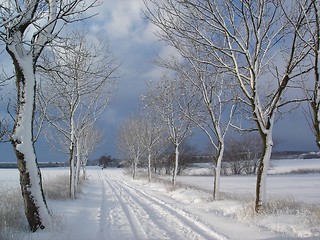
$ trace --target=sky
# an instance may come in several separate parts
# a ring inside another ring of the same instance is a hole
[[[155,34],[157,30],[153,25],[144,18],[142,11],[144,8],[143,0],[108,0],[103,2],[97,9],[91,9],[91,13],[98,13],[98,15],[84,23],[80,27],[86,28],[91,38],[108,39],[110,46],[112,52],[121,65],[119,73],[117,94],[112,103],[106,109],[98,123],[104,134],[104,140],[90,158],[94,159],[104,155],[117,156],[116,142],[118,125],[127,117],[135,112],[141,105],[141,96],[146,92],[146,83],[150,80],[157,80],[161,75],[162,70],[151,62],[157,54],[162,57],[169,56],[174,50],[170,47],[166,46],[158,40]],[[312,151],[316,149],[313,136],[302,113],[296,112],[285,116],[276,124],[274,131],[274,136],[278,144],[276,149],[281,150],[299,150]],[[37,149],[38,161],[65,161],[68,156],[58,154],[51,150],[47,143],[42,139],[36,145]],[[15,159],[12,148],[10,144],[0,144],[0,149],[1,153],[0,158],[0,162],[14,161]],[[201,150],[206,149],[207,143],[206,137],[200,133],[196,133],[192,142]],[[5,66],[11,64],[10,60],[4,58],[5,53],[0,53],[1,65]],[[6,110],[5,105],[1,105],[0,113],[4,114]]]

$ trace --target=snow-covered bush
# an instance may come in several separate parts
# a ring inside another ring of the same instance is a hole
[[[302,169],[294,170],[290,171],[290,174],[303,174],[316,173],[320,173],[320,169],[314,169],[304,168]]]
[[[43,183],[44,193],[47,199],[57,200],[60,199],[66,199],[70,198],[70,194],[69,189],[70,185],[69,184],[69,175],[67,174],[63,174],[65,175],[59,175],[59,176],[52,179],[49,179]]]
[[[303,202],[297,202],[291,198],[283,198],[277,199],[269,200],[267,204],[264,206],[262,211],[258,215],[255,211],[254,206],[254,201],[248,202],[243,204],[243,208],[235,213],[236,218],[249,224],[256,225],[260,225],[265,227],[273,231],[278,232],[290,232],[292,236],[297,237],[303,237],[320,236],[320,207],[316,204],[310,204]]]
[[[7,239],[5,240],[14,239],[26,239],[22,236],[25,228],[25,232],[28,232],[28,227],[26,219],[23,210],[23,200],[20,193],[19,189],[15,188],[5,188],[2,184],[0,187],[1,191],[0,192],[0,239]],[[69,189],[69,179],[68,174],[64,174],[53,178],[45,179],[43,183],[44,193],[47,200],[61,200],[70,198]],[[81,187],[81,182],[78,186]]]
[[[221,170],[221,174],[224,175],[242,175],[255,174],[258,166],[258,159],[248,160],[238,159],[240,160],[232,161],[227,161],[222,163]]]
[[[16,234],[13,233],[17,232],[21,232],[21,229],[25,228],[26,232],[28,228],[26,224],[26,220],[23,211],[23,201],[20,193],[18,189],[12,188],[5,188],[1,185],[0,200],[0,239],[15,239]]]

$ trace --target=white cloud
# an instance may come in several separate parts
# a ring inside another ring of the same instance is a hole
[[[156,40],[155,34],[153,33],[157,31],[155,26],[145,19],[143,12],[145,6],[142,0],[112,0],[104,1],[101,6],[97,9],[98,15],[94,17],[94,21],[91,26],[91,31],[95,33],[106,32],[108,36],[112,36],[112,38],[119,39],[129,39],[139,43],[143,43]]]
[[[102,4],[104,5],[103,10],[100,14],[100,16],[104,16],[106,21],[104,26],[107,32],[113,35],[113,37],[122,38],[128,37],[131,33],[136,31],[140,28],[143,23],[142,14],[141,12],[143,7],[143,0],[123,0],[119,1],[106,1]],[[109,15],[106,18],[106,14]]]

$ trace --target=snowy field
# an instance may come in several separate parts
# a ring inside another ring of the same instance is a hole
[[[267,191],[268,197],[272,199],[285,197],[286,198],[291,198],[298,201],[304,201],[309,203],[320,202],[320,159],[294,159],[292,160],[274,160],[270,162],[272,166],[269,171],[269,175],[267,179]],[[221,176],[221,188],[222,192],[231,193],[242,195],[255,194],[256,176],[251,175],[247,176]],[[208,168],[188,169],[185,171],[188,175],[196,172],[198,176],[181,176],[178,178],[178,182],[210,191],[213,189],[213,177],[203,176],[201,172],[208,173]],[[291,174],[292,171],[299,172],[300,169],[302,172],[307,171],[318,170],[316,174]]]
[[[255,187],[255,176],[227,176],[221,178],[221,188],[223,200],[215,202],[211,202],[212,177],[196,176],[178,176],[178,187],[174,189],[168,183],[158,179],[149,184],[146,179],[133,180],[128,176],[124,174],[122,169],[108,169],[90,168],[88,172],[89,180],[83,184],[82,192],[77,200],[48,200],[48,204],[54,215],[54,222],[50,229],[34,234],[28,232],[26,225],[18,229],[6,229],[5,239],[38,240],[54,239],[61,240],[79,240],[130,239],[134,240],[145,239],[292,239],[320,239],[320,210],[319,206],[320,192],[320,173],[304,174],[289,174],[292,170],[309,169],[320,169],[320,160],[277,160],[270,171],[268,178],[268,196],[270,203],[279,206],[259,215],[255,215],[253,211],[253,195]],[[0,169],[0,197],[8,194],[18,188],[18,172],[14,169]],[[69,169],[65,168],[42,169],[44,182],[65,176]],[[5,207],[3,201],[1,207]]]

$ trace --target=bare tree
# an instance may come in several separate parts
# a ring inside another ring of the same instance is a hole
[[[50,224],[50,216],[42,190],[41,174],[38,168],[33,139],[33,118],[35,109],[36,83],[35,73],[37,61],[46,45],[52,42],[59,34],[65,24],[83,19],[83,14],[90,8],[96,5],[95,0],[88,4],[83,0],[73,0],[69,1],[55,0],[26,0],[12,1],[6,0],[1,2],[0,9],[0,41],[5,44],[6,51],[10,56],[13,62],[16,78],[15,78],[17,94],[17,112],[11,141],[16,154],[20,176],[20,181],[21,189],[24,200],[25,213],[31,230],[34,232],[39,229],[43,229]]]
[[[153,114],[146,113],[144,118],[141,117],[141,123],[140,121],[141,126],[139,134],[139,138],[141,142],[142,147],[146,150],[143,151],[146,153],[148,162],[148,179],[150,183],[151,181],[151,175],[152,171],[151,168],[152,164],[152,160],[156,155],[162,144],[164,135],[163,132],[164,132],[163,127],[159,122],[159,120],[155,117],[151,115]]]
[[[195,156],[198,155],[198,152],[195,146],[191,145],[192,144],[188,141],[184,141],[181,145],[180,152],[179,166],[178,171],[178,175],[181,175],[182,171],[186,169],[189,166],[193,164],[195,160]]]
[[[15,87],[12,83],[15,78],[15,74],[13,69],[9,66],[2,66],[0,74],[0,90],[1,94],[0,97],[1,105],[2,109],[6,109],[6,113],[3,112],[3,115],[1,115],[0,124],[0,142],[11,143],[11,138],[13,131],[13,127],[15,122],[16,114],[16,106]],[[4,51],[0,53],[5,54],[7,53]]]
[[[103,137],[103,133],[101,129],[97,128],[93,125],[89,124],[80,131],[80,135],[77,139],[76,143],[77,147],[76,146],[77,154],[77,163],[82,166],[84,180],[85,178],[86,180],[86,166],[90,155],[102,142]],[[78,185],[80,168],[78,167],[76,170],[76,186]],[[77,192],[77,189],[74,190]]]
[[[258,166],[258,161],[260,157],[261,153],[261,144],[259,136],[256,134],[248,134],[248,133],[244,135],[237,138],[232,136],[228,137],[226,141],[226,149],[223,161],[224,163],[224,172],[227,172],[231,174],[255,174]]]
[[[308,65],[312,66],[312,70],[308,76],[304,76],[302,82],[302,88],[308,100],[309,104],[309,109],[305,111],[307,118],[308,122],[309,120],[311,130],[313,131],[318,149],[320,150],[320,87],[320,25],[319,2],[318,0],[314,0],[312,1],[301,1],[297,6],[302,13],[303,13],[306,20],[304,27],[306,28],[307,34],[304,35],[300,34],[299,38],[306,43],[305,44],[309,46],[310,52],[308,61]],[[313,87],[309,85],[313,83]]]
[[[206,1],[196,0],[185,1],[167,0],[159,2],[154,0],[150,0],[155,7],[155,11],[149,10],[149,17],[161,30],[158,35],[170,45],[188,48],[191,42],[202,48],[204,55],[198,56],[197,62],[209,64],[215,69],[220,69],[229,74],[236,79],[238,86],[242,93],[238,98],[249,110],[262,139],[263,149],[257,174],[256,197],[255,208],[257,212],[261,210],[262,206],[266,199],[266,179],[273,143],[272,132],[279,107],[291,101],[283,97],[292,79],[303,73],[298,67],[303,67],[300,63],[304,60],[308,53],[306,46],[299,38],[305,17],[300,11],[294,11],[295,7],[294,1],[286,4],[275,0],[265,1],[252,1],[210,0]],[[286,16],[290,16],[291,24],[289,24]]]
[[[2,117],[4,118],[0,119],[0,142],[4,141],[8,141],[8,138],[10,138],[10,135],[9,124],[6,118]],[[6,86],[6,82],[10,79],[7,78],[5,73],[1,74],[0,72],[0,91],[2,91],[2,88]],[[0,96],[0,100],[2,101],[3,100],[2,93]]]
[[[7,138],[10,134],[9,127],[9,125],[6,119],[1,119],[0,122],[0,142],[4,141],[8,141]]]
[[[157,62],[162,66],[173,70],[179,74],[182,81],[186,81],[185,85],[189,85],[188,91],[190,97],[190,94],[198,97],[199,104],[196,109],[196,111],[189,112],[188,118],[205,133],[214,149],[213,160],[215,168],[213,194],[213,199],[215,200],[219,199],[220,177],[221,162],[223,157],[225,146],[225,136],[229,128],[234,113],[235,105],[235,93],[233,89],[234,84],[230,80],[228,74],[221,72],[217,69],[212,68],[208,63],[200,63],[197,59],[201,58],[203,55],[200,48],[194,43],[190,43],[190,46],[186,47],[175,46],[183,58],[184,62],[179,61],[174,58],[170,60],[164,60]]]
[[[41,106],[42,112],[46,119],[60,136],[48,139],[52,143],[57,142],[63,149],[66,144],[68,148],[70,171],[70,194],[71,198],[75,198],[78,174],[80,167],[80,162],[76,156],[81,156],[81,150],[80,143],[84,133],[97,121],[99,117],[113,97],[115,82],[114,75],[119,66],[111,54],[107,44],[101,42],[96,45],[88,40],[85,33],[76,30],[61,47],[52,49],[44,57],[42,63],[42,77],[46,79],[46,83],[39,87],[42,91],[39,101]],[[47,134],[47,136],[53,136],[53,134]]]
[[[117,144],[119,152],[131,165],[132,174],[132,178],[135,179],[137,171],[137,166],[140,160],[140,158],[143,153],[143,147],[140,139],[141,135],[141,128],[144,127],[139,116],[131,116],[122,123],[119,129],[117,141]]]
[[[173,175],[172,180],[172,184],[175,185],[176,183],[176,178],[178,170],[179,158],[179,147],[188,134],[190,134],[192,127],[191,121],[188,118],[189,112],[196,109],[192,103],[193,99],[188,96],[184,83],[178,79],[169,79],[165,77],[155,86],[151,86],[150,84],[147,94],[142,98],[148,108],[153,111],[155,115],[159,117],[159,119],[166,128],[166,131],[172,144],[174,145],[175,149],[175,157]]]

